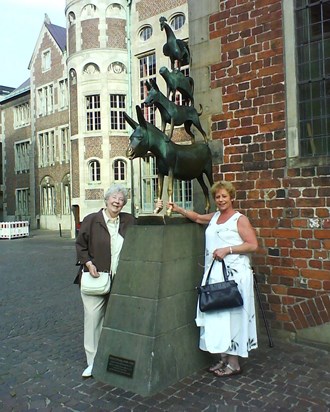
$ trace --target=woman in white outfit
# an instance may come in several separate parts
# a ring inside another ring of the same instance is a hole
[[[230,182],[216,182],[211,189],[218,211],[214,213],[201,215],[193,211],[186,210],[171,202],[167,205],[173,210],[185,216],[196,223],[208,224],[206,231],[205,264],[205,270],[202,284],[205,284],[207,274],[213,260],[216,260],[211,272],[209,283],[215,283],[223,281],[222,266],[221,260],[225,261],[229,278],[236,281],[244,302],[242,307],[219,311],[201,312],[197,306],[196,324],[200,327],[200,349],[219,356],[217,362],[209,368],[209,372],[213,373],[218,377],[223,377],[236,375],[242,372],[239,362],[239,357],[247,358],[250,350],[258,348],[257,340],[253,282],[253,277],[249,254],[257,249],[258,244],[255,232],[247,217],[234,210],[232,202],[235,198],[235,188]]]

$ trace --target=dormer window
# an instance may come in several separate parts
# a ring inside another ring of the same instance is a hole
[[[51,66],[51,53],[49,49],[45,51],[44,51],[42,55],[42,71],[44,72],[50,70]]]

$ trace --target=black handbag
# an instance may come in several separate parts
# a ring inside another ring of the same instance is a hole
[[[224,260],[220,261],[222,262],[223,275],[225,280],[226,281],[212,284],[208,284],[210,275],[215,259],[214,259],[208,272],[205,285],[201,285],[197,287],[198,292],[199,296],[199,308],[201,312],[206,312],[210,311],[228,309],[238,307],[243,305],[243,300],[241,295],[238,289],[237,283],[233,280],[228,280],[227,270],[225,264]]]

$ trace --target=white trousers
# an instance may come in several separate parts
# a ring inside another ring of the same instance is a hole
[[[86,356],[88,366],[93,364],[97,349],[102,329],[107,304],[109,295],[101,296],[95,296],[87,295],[81,292],[81,296],[84,308],[84,345]]]

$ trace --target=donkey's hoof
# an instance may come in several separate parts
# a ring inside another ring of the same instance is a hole
[[[170,217],[172,214],[172,208],[169,208],[168,210],[167,208],[166,215]]]

